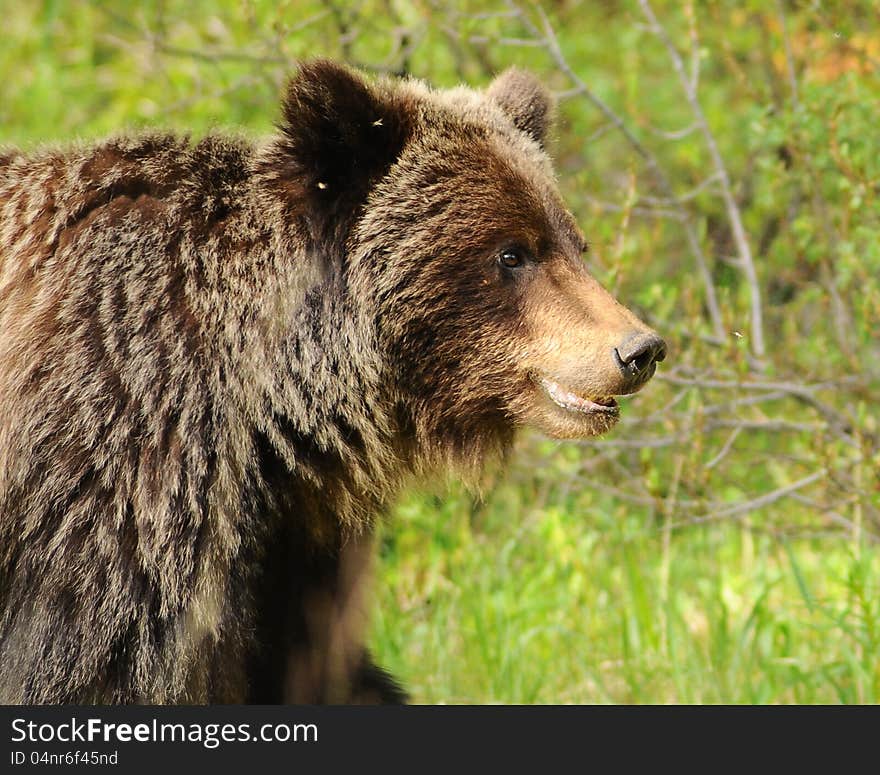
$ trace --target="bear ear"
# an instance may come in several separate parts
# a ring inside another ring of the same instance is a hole
[[[555,101],[551,94],[532,73],[516,68],[509,68],[493,80],[487,91],[488,96],[499,105],[511,119],[516,127],[529,135],[543,147],[552,122],[555,109]]]
[[[283,101],[275,174],[295,187],[317,238],[343,238],[359,208],[365,202],[371,187],[398,158],[409,135],[409,124],[403,100],[391,87],[371,84],[353,70],[328,60],[312,60],[301,64],[295,76],[289,81]]]

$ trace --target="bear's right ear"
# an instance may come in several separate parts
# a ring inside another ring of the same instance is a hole
[[[315,240],[344,240],[353,218],[364,203],[371,187],[398,158],[409,136],[410,124],[403,97],[388,87],[370,84],[356,72],[328,60],[314,60],[301,64],[297,73],[289,82],[283,102],[280,136],[273,155],[274,176],[284,181],[291,192],[296,191],[299,207],[308,220]]]

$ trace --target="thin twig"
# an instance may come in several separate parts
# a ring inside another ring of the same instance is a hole
[[[696,122],[678,130],[664,130],[647,124],[643,125],[645,129],[651,133],[668,140],[682,140],[700,129]]]
[[[673,200],[663,197],[653,197],[645,195],[640,195],[639,199],[647,204],[656,205],[661,205],[678,204],[693,200],[707,189],[712,186],[720,180],[720,175],[716,172],[709,176],[687,192],[676,196]]]
[[[735,427],[729,435],[725,442],[717,454],[706,463],[704,467],[707,469],[712,469],[729,453],[736,439],[742,431],[742,427]]]
[[[680,211],[656,207],[642,207],[636,206],[629,208],[623,205],[598,199],[588,195],[584,195],[584,201],[604,212],[612,212],[617,213],[629,210],[632,214],[647,218],[662,218],[682,222],[682,217]]]

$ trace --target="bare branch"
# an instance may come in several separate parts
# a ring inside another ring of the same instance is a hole
[[[262,55],[239,51],[206,50],[192,49],[169,45],[160,39],[151,36],[150,40],[157,52],[170,56],[188,58],[207,62],[230,61],[248,62],[260,64],[286,65],[290,64],[286,58],[275,55]]]
[[[687,74],[681,56],[669,37],[665,29],[659,22],[648,0],[638,0],[641,8],[649,23],[651,30],[664,44],[681,83],[687,99],[702,133],[717,173],[733,236],[742,265],[742,269],[750,289],[751,301],[751,345],[755,355],[760,359],[766,355],[763,328],[763,317],[760,287],[748,239],[743,225],[740,211],[733,195],[730,179],[713,134],[709,128],[695,89]]]
[[[736,439],[742,431],[742,427],[735,427],[730,434],[721,448],[718,453],[705,464],[705,469],[712,469],[729,453]]]
[[[679,140],[689,136],[700,129],[699,124],[694,123],[678,130],[665,130],[649,125],[644,125],[646,130],[664,139],[671,140]]]
[[[720,181],[719,173],[715,172],[690,190],[682,194],[678,195],[673,199],[643,195],[638,196],[640,200],[653,205],[661,205],[678,204],[688,201],[693,200],[707,189]]]
[[[747,430],[759,430],[769,432],[793,432],[816,433],[824,430],[826,426],[816,423],[799,423],[781,419],[753,420],[738,418],[730,420],[721,419],[706,423],[704,430],[708,431],[720,428],[735,428]]]
[[[648,218],[662,218],[682,222],[682,216],[680,211],[654,207],[640,207],[636,206],[629,208],[623,205],[598,199],[588,195],[584,195],[584,200],[596,208],[604,212],[610,212],[619,213],[628,210],[633,214]]]
[[[807,497],[800,493],[792,493],[792,499],[813,509],[848,531],[855,534],[859,532],[859,526],[852,520],[848,519],[839,513],[835,507],[825,505],[812,498]],[[862,525],[861,530],[862,537],[866,538],[873,542],[880,542],[880,535],[871,531],[865,530]]]
[[[469,42],[481,44],[492,43],[506,46],[523,47],[542,47],[545,45],[544,40],[528,38],[515,38],[509,37],[491,38],[479,35],[475,35],[469,37]]]
[[[688,385],[702,388],[719,389],[735,389],[781,391],[793,395],[803,395],[812,397],[814,391],[826,389],[834,389],[844,384],[851,384],[852,381],[845,378],[838,380],[831,380],[819,383],[807,384],[801,384],[793,382],[771,381],[738,381],[713,378],[687,377],[680,377],[673,374],[666,374],[660,373],[654,378],[678,385]]]
[[[603,136],[614,130],[615,127],[609,121],[601,125],[588,136],[584,141],[584,145],[590,145],[594,143]]]
[[[735,505],[715,510],[711,512],[682,521],[672,523],[670,527],[674,529],[732,518],[739,517],[770,505],[818,481],[828,474],[823,468],[791,484],[781,487],[757,497]]]

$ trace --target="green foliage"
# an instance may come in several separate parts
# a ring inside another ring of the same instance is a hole
[[[405,679],[419,702],[874,702],[880,699],[880,560],[880,455],[877,422],[880,300],[880,159],[876,151],[879,48],[873,3],[652,2],[660,30],[645,17],[640,0],[618,4],[571,0],[550,3],[413,0],[365,0],[351,5],[320,0],[148,0],[124,6],[103,0],[0,2],[0,142],[24,145],[91,137],[149,124],[203,133],[222,126],[256,134],[271,131],[282,81],[300,56],[332,55],[376,72],[407,72],[444,87],[463,81],[480,86],[508,63],[532,67],[561,95],[558,137],[553,147],[563,192],[591,242],[590,267],[605,284],[667,336],[671,356],[645,393],[624,401],[624,422],[606,439],[560,445],[525,434],[507,469],[495,473],[479,498],[454,485],[441,496],[410,495],[381,529],[378,613],[371,638],[378,658]],[[756,274],[752,281],[734,230],[740,217]],[[761,356],[753,311],[758,295],[767,355]]]

